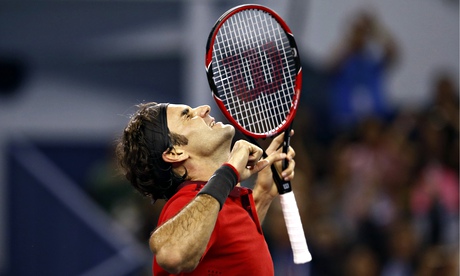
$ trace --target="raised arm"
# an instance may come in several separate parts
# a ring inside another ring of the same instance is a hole
[[[280,154],[272,155],[268,158],[261,160],[262,150],[254,145],[244,141],[237,141],[234,146],[227,164],[218,169],[198,195],[176,215],[167,221],[153,232],[149,240],[150,247],[156,258],[157,263],[167,271],[174,274],[193,271],[196,267],[205,251],[215,225],[222,204],[225,199],[233,188],[237,183],[239,178],[245,180],[255,173],[276,161],[283,159],[286,155]]]
[[[258,173],[254,188],[253,189],[253,195],[256,208],[260,223],[262,223],[272,201],[278,195],[278,190],[274,181],[271,169],[270,167],[266,167]],[[295,153],[294,149],[290,146],[286,157],[289,162],[289,166],[281,172],[280,177],[286,181],[290,181],[294,178],[295,160],[294,162]],[[277,155],[281,153],[281,148],[284,138],[284,134],[280,134],[274,139],[266,150],[267,156]],[[276,167],[278,171],[282,171],[282,161],[276,161]],[[290,135],[293,135],[293,130]]]

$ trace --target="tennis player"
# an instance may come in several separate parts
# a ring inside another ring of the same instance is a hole
[[[289,165],[281,174],[285,180],[292,180],[294,176],[294,151],[291,147],[286,155],[279,148],[283,140],[283,135],[276,137],[266,150],[268,158],[262,159],[263,150],[244,140],[235,141],[232,149],[232,142],[235,131],[233,126],[216,122],[210,115],[210,107],[206,105],[193,108],[186,105],[152,103],[140,104],[125,129],[117,147],[118,160],[127,178],[135,189],[154,201],[160,199],[167,200],[159,219],[158,226],[151,235],[149,243],[154,256],[153,267],[153,275],[274,275],[273,263],[262,231],[261,224],[272,201],[279,194],[273,180],[270,165],[274,163],[279,169],[283,159],[288,159]],[[257,176],[253,190],[242,187],[239,183],[257,172]]]

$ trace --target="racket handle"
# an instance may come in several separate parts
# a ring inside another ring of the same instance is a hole
[[[311,253],[309,251],[306,240],[300,216],[295,197],[293,192],[289,192],[280,195],[280,200],[283,213],[289,238],[293,252],[293,258],[295,264],[302,264],[311,261],[312,259]]]
[[[292,128],[292,122],[287,128],[284,133],[283,144],[283,152],[286,153],[287,153],[290,145],[290,139],[291,135],[290,135]],[[287,159],[284,159],[283,162],[283,170],[287,168],[288,167],[288,163]]]

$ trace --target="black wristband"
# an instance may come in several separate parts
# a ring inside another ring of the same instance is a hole
[[[225,164],[217,170],[197,195],[203,194],[207,194],[213,197],[218,201],[220,205],[221,210],[225,201],[230,193],[236,185],[238,181],[239,176],[236,170],[228,164]]]

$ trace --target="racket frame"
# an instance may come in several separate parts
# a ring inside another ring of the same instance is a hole
[[[274,11],[264,6],[255,4],[248,4],[234,7],[226,12],[217,20],[212,29],[208,38],[206,46],[206,51],[205,64],[208,82],[213,94],[216,103],[228,121],[238,129],[242,134],[258,139],[271,137],[289,129],[296,114],[297,109],[301,92],[302,82],[302,68],[298,49],[293,34],[286,22]],[[264,11],[274,18],[280,25],[285,33],[292,51],[293,51],[294,62],[296,69],[294,92],[289,112],[283,124],[276,128],[264,133],[258,133],[252,132],[244,128],[238,121],[234,119],[225,106],[224,102],[220,98],[218,94],[218,90],[213,78],[214,76],[212,65],[213,49],[216,36],[222,26],[230,17],[239,12],[252,9],[255,9]]]

